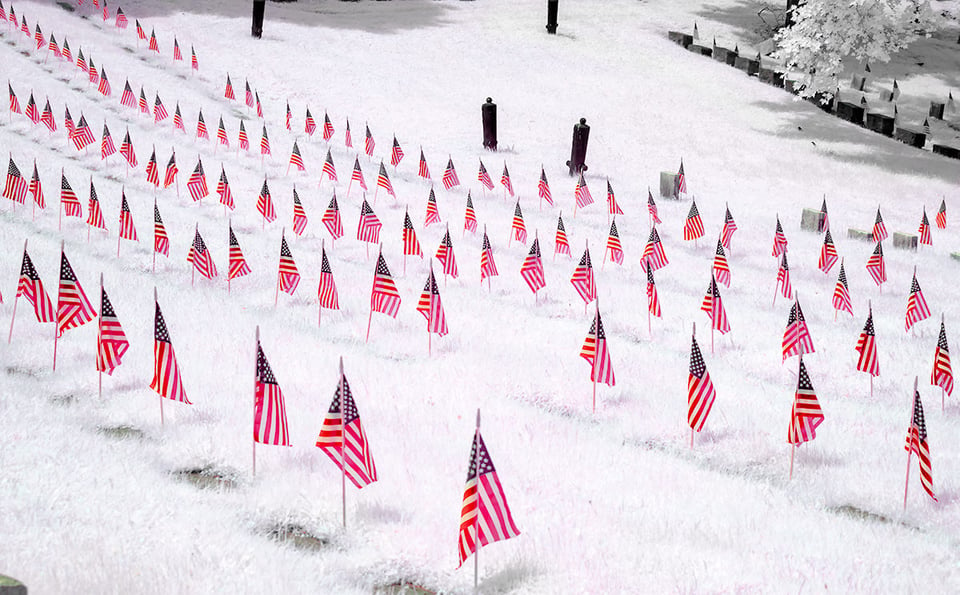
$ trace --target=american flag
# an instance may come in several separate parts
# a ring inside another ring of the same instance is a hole
[[[12,85],[8,82],[9,99],[10,111],[17,114],[21,114],[22,113],[20,105],[17,97],[13,89],[12,90]]]
[[[372,157],[374,150],[375,146],[375,142],[373,138],[368,125],[367,124],[365,135],[365,151],[367,155]]]
[[[171,340],[159,304],[155,303],[155,314],[154,375],[150,387],[162,397],[187,404],[191,404],[182,385],[179,368]]]
[[[350,127],[349,119],[346,120],[345,137],[345,146],[349,148],[353,148],[352,141],[352,137]]]
[[[172,151],[171,156],[166,167],[164,179],[164,188],[167,188],[175,183],[178,172],[175,156],[175,151]]]
[[[408,212],[405,210],[405,215],[402,234],[403,246],[403,254],[423,257],[420,245],[418,241],[417,236]]]
[[[283,234],[282,235],[278,269],[279,281],[279,289],[291,295],[295,292],[300,280],[300,275],[290,250]]]
[[[135,23],[138,37],[139,40],[145,40],[147,39],[144,31],[140,24],[138,19],[135,19]]]
[[[305,121],[305,131],[308,135],[312,136],[316,128],[315,122],[310,112],[309,108],[306,108]]]
[[[57,128],[56,122],[48,99],[45,106],[44,110],[41,115],[41,122],[44,123],[51,132],[55,132]]]
[[[121,105],[131,108],[136,109],[137,106],[137,102],[130,85],[128,79],[125,83],[124,89],[121,96]]]
[[[519,204],[519,200],[518,198],[516,205],[511,227],[513,238],[520,242],[525,244],[527,238],[527,234],[522,212]]]
[[[99,81],[99,76],[98,71],[91,57],[89,63],[89,68],[87,69],[89,82],[95,84]]]
[[[209,139],[209,136],[201,110],[198,114],[197,132],[196,134],[197,138]]]
[[[935,354],[934,364],[931,376],[931,385],[940,386],[948,395],[952,395],[954,385],[954,381],[944,323],[941,321],[941,328]]]
[[[197,271],[206,278],[212,279],[218,275],[217,269],[210,253],[197,229],[195,232],[195,236],[188,254],[187,261],[192,263]]]
[[[61,261],[60,279],[57,308],[57,337],[62,336],[64,331],[81,326],[94,318],[96,314],[78,281],[65,253],[61,252]]]
[[[105,290],[101,288],[101,303],[97,345],[97,370],[112,375],[113,370],[122,363],[122,358],[130,346],[121,325]]]
[[[353,169],[351,178],[351,182],[355,181],[359,183],[360,186],[363,191],[367,191],[367,187],[359,161],[358,157],[355,157],[355,164]]]
[[[271,155],[270,144],[265,125],[265,123],[262,128],[262,133],[260,143],[260,150],[262,155]]]
[[[783,297],[790,299],[792,296],[792,289],[786,252],[784,251],[781,255],[781,259],[777,277],[777,284]]]
[[[133,220],[125,194],[122,190],[121,209],[119,219],[119,237],[127,240],[138,241],[138,237],[136,231]]]
[[[68,42],[65,37],[64,39],[62,50],[62,57],[69,63],[72,59],[71,51]]]
[[[788,243],[778,216],[777,217],[777,221],[772,251],[772,256],[778,257],[787,250],[787,243]]]
[[[730,287],[731,279],[731,273],[722,243],[722,241],[718,241],[718,242],[713,263],[713,273],[717,281],[725,286]]]
[[[33,306],[38,323],[54,322],[57,320],[54,311],[53,305],[25,248],[17,291],[17,297],[24,296]]]
[[[259,97],[258,92],[254,92],[254,96],[256,105],[256,109],[257,117],[263,119],[263,109]]]
[[[25,204],[26,197],[28,189],[28,182],[23,177],[19,169],[10,156],[9,160],[8,171],[3,196],[19,204]]]
[[[483,441],[478,426],[473,440],[467,477],[462,502],[459,536],[459,565],[462,566],[464,561],[481,546],[518,536],[520,533],[514,522],[495,468]]]
[[[712,321],[712,328],[719,331],[724,334],[730,331],[730,325],[716,283],[715,279],[711,274],[711,281],[701,305],[701,310],[705,312]]]
[[[528,253],[521,267],[521,275],[530,288],[532,292],[536,293],[546,285],[538,238],[535,238]]]
[[[32,92],[29,96],[27,106],[25,111],[25,115],[35,124],[39,123],[41,115],[34,99]]]
[[[688,380],[688,424],[692,430],[700,432],[703,428],[715,401],[715,389],[709,373],[706,368],[699,346],[694,335],[692,339]]]
[[[404,153],[397,140],[394,135],[391,153],[391,165],[395,167],[400,163],[404,155]]]
[[[550,206],[554,205],[551,192],[549,186],[548,181],[546,177],[544,168],[542,166],[541,171],[541,175],[538,184],[538,193],[540,198],[546,200]]]
[[[910,293],[908,299],[906,313],[905,329],[908,333],[913,325],[929,317],[931,313],[918,282],[914,273],[911,285]]]
[[[935,219],[936,224],[939,229],[946,229],[946,208],[945,201],[943,198]]]
[[[381,253],[379,253],[376,267],[371,294],[371,311],[383,313],[395,318],[399,310],[401,299],[386,263]]]
[[[255,383],[255,402],[253,436],[255,443],[284,446],[291,446],[286,414],[284,397],[277,381],[258,341],[257,348],[257,365]]]
[[[791,414],[790,426],[788,432],[788,444],[797,445],[815,439],[817,427],[823,422],[824,416],[801,355],[799,367],[798,383]]]
[[[825,196],[824,196],[820,212],[820,230],[829,230],[829,220]]]
[[[798,300],[796,300],[791,308],[783,336],[782,343],[782,358],[784,362],[790,356],[816,352],[815,350],[810,333]]]
[[[458,272],[455,254],[448,228],[439,245],[435,256],[443,265],[443,273],[451,275],[455,280],[458,276]]]
[[[296,139],[292,148],[291,155],[289,161],[289,165],[297,167],[299,171],[305,171],[305,168],[302,156],[299,149]]]
[[[341,368],[340,376],[333,400],[323,423],[316,443],[317,447],[324,451],[351,481],[356,487],[360,489],[378,480],[376,468],[349,384]]]
[[[336,182],[338,179],[335,167],[330,149],[329,148],[322,167],[322,174],[325,174],[329,180]],[[361,185],[365,190],[365,183]]]
[[[104,125],[101,142],[101,157],[103,161],[109,156],[117,152],[112,139],[112,137],[105,122]]]
[[[357,239],[369,243],[379,243],[379,235],[382,225],[378,218],[365,198],[362,204],[360,217],[358,222]]]
[[[228,99],[235,100],[235,96],[229,74],[227,76],[224,97]]]
[[[228,180],[225,171],[222,166],[221,174],[216,190],[219,197],[220,203],[232,210],[235,208],[234,201]]]
[[[319,307],[334,310],[339,310],[339,305],[338,294],[332,271],[325,251],[325,247],[322,247],[320,276],[318,290]]]
[[[838,260],[838,255],[829,229],[827,227],[818,263],[818,268],[825,274],[827,274]]]
[[[193,70],[199,70],[199,66],[197,57],[193,46],[191,44],[191,66]]]
[[[88,206],[88,217],[86,223],[93,227],[106,230],[106,225],[100,206],[99,200],[91,178],[90,186],[90,190]]]
[[[418,174],[420,178],[427,179],[431,179],[429,168],[426,161],[422,148],[421,147],[420,154],[419,169]]]
[[[484,230],[480,262],[481,282],[488,277],[499,276],[494,258],[493,250],[487,235],[486,230]]]
[[[432,224],[441,222],[436,200],[436,197],[432,185],[429,193],[425,218],[425,228]]]
[[[571,250],[567,238],[564,225],[562,219],[562,213],[558,215],[558,220],[557,229],[555,235],[555,251],[554,256],[558,253],[571,256]]]
[[[65,106],[64,111],[64,125],[68,132],[68,138],[72,138],[75,128],[68,106]]]
[[[249,141],[247,133],[245,129],[244,123],[241,119],[239,126],[238,137],[238,142],[240,150],[249,151]]]
[[[72,135],[73,142],[77,150],[81,150],[86,147],[86,146],[95,142],[95,138],[86,121],[84,116],[82,114]]]
[[[224,124],[222,116],[219,119],[218,129],[217,133],[217,137],[219,144],[229,147],[229,142],[226,130]]]
[[[651,192],[648,187],[648,212],[651,218],[653,224],[663,223],[662,222],[658,214],[658,209]]]
[[[416,310],[423,315],[427,322],[427,329],[428,333],[435,333],[441,336],[445,336],[448,332],[445,315],[435,277],[431,268],[425,285],[418,302]]]
[[[228,277],[230,280],[250,274],[251,270],[246,261],[237,239],[232,229],[232,225],[228,224],[229,240],[229,264]]]
[[[464,221],[464,230],[476,233],[477,229],[477,221],[470,191],[468,191],[465,210]]]
[[[933,490],[931,461],[924,415],[918,390],[915,395],[911,420],[906,439],[905,450],[912,453],[916,453],[919,460],[919,467],[921,478],[921,485],[928,495],[936,502],[938,501]]]
[[[324,116],[323,141],[329,141],[334,134],[334,128],[330,119],[326,111]]]
[[[675,179],[676,184],[674,196],[678,197],[682,194],[686,193],[687,189],[686,181],[683,163],[681,159],[681,164]]]
[[[478,180],[489,190],[493,190],[494,185],[490,176],[484,165],[480,159],[479,163]]]
[[[149,115],[150,111],[143,87],[141,85],[141,90],[140,95],[138,101],[138,105],[141,113]]]
[[[336,194],[334,193],[328,206],[323,215],[321,220],[331,235],[334,240],[338,239],[344,235],[343,229],[336,197]]]
[[[593,199],[585,180],[581,170],[575,190],[575,194],[576,204],[578,208],[583,208],[593,203]]]
[[[128,25],[128,21],[126,17],[121,8],[118,7],[117,10],[116,17],[115,26],[119,28],[125,29]]]
[[[655,271],[669,264],[669,262],[666,256],[658,233],[655,226],[651,228],[651,232],[642,255],[641,260],[647,260],[649,264]]]
[[[445,189],[449,190],[460,185],[460,182],[457,175],[451,158],[448,158],[448,164],[443,174],[442,179]]]
[[[267,184],[267,180],[265,179],[257,201],[257,209],[267,222],[273,222],[276,218],[276,214],[269,189]]]
[[[608,179],[607,182],[607,193],[608,213],[612,215],[623,214],[623,212],[616,200],[612,187]]]
[[[149,50],[159,53],[160,51],[159,45],[156,38],[154,30],[152,29],[149,41]]]
[[[173,52],[173,56],[175,61],[182,61],[183,59],[182,53],[177,40],[175,36],[174,41]]]
[[[875,222],[872,231],[874,241],[881,242],[888,237],[888,233],[881,215],[880,209],[878,206]]]
[[[659,299],[654,277],[653,270],[646,261],[643,261],[643,268],[645,269],[647,276],[647,283],[646,288],[647,292],[648,310],[653,316],[660,317],[662,316]]]
[[[129,129],[126,132],[120,148],[120,153],[128,163],[130,167],[137,167],[138,163],[133,145],[129,133]]]
[[[41,209],[45,209],[45,202],[43,194],[42,187],[37,168],[36,163],[34,165],[33,174],[27,191],[34,197],[35,204]]]
[[[35,28],[34,38],[36,42],[37,46],[37,50],[43,49],[46,44],[46,40],[44,36],[38,23]]]
[[[293,227],[294,231],[298,236],[302,235],[305,230],[308,220],[305,212],[295,187],[293,188]]]
[[[49,51],[52,51],[57,58],[62,58],[62,54],[60,50],[59,46],[54,35],[51,34],[49,43],[48,48]]]
[[[622,266],[624,255],[614,217],[613,222],[612,220],[607,240],[607,247],[611,260]]]
[[[289,104],[287,101],[286,108],[286,117],[285,124],[288,131],[292,130],[291,126],[292,114]]]
[[[579,353],[591,366],[590,381],[602,382],[610,386],[615,386],[615,376],[600,315],[598,309],[589,331]]]
[[[188,190],[193,200],[196,201],[200,200],[209,194],[205,176],[201,161],[198,156],[198,162],[187,183]]]
[[[683,236],[686,241],[698,239],[704,235],[704,229],[702,221],[694,199],[692,203],[686,218],[683,230]]]
[[[25,36],[30,37],[30,32],[24,15],[22,19],[21,31],[23,32]]]
[[[253,94],[250,86],[248,81],[245,79],[245,102],[247,106],[253,108],[255,105]]]
[[[157,151],[155,147],[150,155],[150,161],[147,161],[147,183],[152,184],[155,186],[160,186],[160,174],[159,169],[157,166]],[[127,135],[131,134],[128,130]],[[126,139],[124,139],[124,143],[126,143]]]
[[[868,317],[863,330],[859,336],[855,349],[859,354],[857,365],[857,370],[863,371],[875,376],[879,376],[879,365],[878,360],[874,326],[871,307],[868,313]]]
[[[871,277],[875,282],[879,286],[887,280],[881,244],[879,240],[873,253],[867,261],[866,268]]]
[[[506,163],[504,161],[504,166],[503,171],[501,177],[501,184],[509,194],[512,198],[514,196],[514,192],[512,184]]]
[[[112,89],[111,87],[104,69],[102,67],[100,81],[98,87],[98,92],[104,96],[110,96],[112,93]]]
[[[919,243],[922,245],[932,245],[932,240],[929,222],[924,208],[920,225],[918,229],[919,239]]]
[[[571,283],[586,305],[597,297],[597,291],[588,246],[582,257],[571,278]]]
[[[68,216],[78,217],[82,217],[82,207],[77,196],[62,172],[61,179],[61,203],[64,209],[64,214]]]

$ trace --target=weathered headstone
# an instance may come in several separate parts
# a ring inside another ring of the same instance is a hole
[[[862,126],[864,121],[864,107],[860,105],[846,101],[842,101],[837,104],[837,117],[857,124]]]
[[[864,89],[866,80],[864,76],[859,74],[854,74],[852,78],[851,84],[851,88],[857,91],[863,91]]]
[[[783,73],[772,68],[761,67],[759,70],[759,79],[764,82],[779,88],[784,88],[784,75]]]
[[[795,79],[785,78],[784,85],[784,89],[788,92],[795,94],[799,94],[805,87],[799,80]]]
[[[960,159],[960,148],[942,144],[933,144],[933,152],[939,154],[943,155],[950,158],[956,159]]]
[[[889,90],[884,89],[880,91],[879,97],[881,102],[889,102],[893,100],[893,93]]]
[[[27,587],[19,581],[10,577],[0,574],[0,595],[27,595]]]
[[[758,74],[760,65],[758,60],[745,56],[737,56],[735,60],[735,68],[746,72],[748,76],[753,76]]]
[[[712,48],[704,46],[697,44],[691,44],[687,46],[688,51],[689,51],[705,56],[710,57],[712,54]]]
[[[897,140],[916,148],[923,148],[926,141],[926,135],[921,131],[910,128],[901,127],[897,127],[894,137]]]
[[[889,137],[893,136],[895,126],[893,117],[888,115],[876,112],[871,112],[866,114],[866,127],[871,130]]]
[[[851,239],[868,242],[873,242],[873,237],[872,232],[869,232],[852,228],[848,228],[848,238]]]
[[[906,250],[911,250],[916,251],[918,246],[918,237],[914,234],[908,234],[900,232],[894,232],[892,236],[893,244],[894,248]]]
[[[668,31],[668,38],[678,44],[686,48],[690,46],[693,42],[693,36],[682,32],[674,31]]]
[[[660,197],[667,198],[676,199],[677,197],[675,193],[676,189],[676,173],[663,171],[660,174]]]
[[[818,209],[814,209],[804,208],[802,212],[801,221],[801,229],[818,233],[822,231],[823,223],[823,213]]]
[[[945,104],[943,103],[931,101],[928,115],[933,118],[941,120],[944,118]]]
[[[491,97],[487,97],[485,103],[481,105],[481,110],[483,134],[483,147],[493,151],[497,151],[497,107]]]
[[[588,169],[585,160],[589,140],[590,126],[586,124],[586,118],[581,118],[578,123],[574,125],[573,129],[571,151],[571,159],[565,163],[569,169],[569,176],[579,175],[583,171]]]

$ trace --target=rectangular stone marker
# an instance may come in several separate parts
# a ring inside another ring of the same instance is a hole
[[[837,104],[837,117],[857,124],[862,126],[864,122],[864,108],[860,105],[846,101],[842,101]]]
[[[732,52],[730,49],[718,46],[713,47],[713,58],[718,61],[726,63],[728,54]]]
[[[852,228],[848,228],[848,238],[868,242],[873,242],[872,232],[869,232]]]
[[[764,82],[779,88],[784,88],[784,77],[783,73],[771,68],[760,67],[759,72],[759,79]]]
[[[874,112],[871,112],[866,114],[866,127],[871,130],[889,137],[893,136],[895,126],[893,117],[888,115]]]
[[[854,74],[852,78],[851,85],[851,89],[858,91],[863,91],[864,89],[866,78],[862,75]]]
[[[881,102],[888,102],[892,101],[893,97],[892,91],[884,89],[880,91],[879,97]]]
[[[822,231],[822,212],[818,209],[810,209],[806,208],[802,210],[801,225],[801,229],[818,233]]]
[[[704,56],[710,57],[712,54],[712,48],[696,44],[691,44],[686,48],[690,51]]]
[[[912,250],[916,251],[918,246],[918,239],[917,235],[898,232],[894,232],[892,237],[893,239],[893,244],[894,248],[908,250]]]
[[[933,118],[943,120],[945,108],[945,104],[931,101],[928,115]]]
[[[933,144],[933,152],[939,154],[943,155],[950,158],[956,159],[960,159],[960,148],[955,147],[947,145],[939,144]]]
[[[693,39],[692,35],[686,34],[682,32],[674,31],[668,31],[668,38],[678,44],[686,48],[693,43]]]
[[[909,128],[897,127],[894,137],[897,140],[916,148],[923,148],[926,140],[926,136],[923,132]]]
[[[796,95],[805,87],[799,80],[793,79],[785,79],[784,86],[785,90]]]
[[[666,198],[675,199],[679,198],[675,194],[676,178],[676,174],[672,172],[661,172],[660,177],[660,196]]]
[[[748,76],[753,76],[758,74],[759,70],[759,63],[756,59],[744,56],[737,56],[735,60],[735,68],[742,70],[747,73]]]

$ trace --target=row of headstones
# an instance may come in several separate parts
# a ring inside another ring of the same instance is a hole
[[[834,113],[837,117],[854,123],[917,148],[923,148],[927,140],[927,132],[897,125],[895,117],[879,112],[868,112],[865,105],[846,101],[840,101],[831,93],[818,92],[809,100],[827,113]],[[779,65],[764,65],[759,52],[755,57],[741,56],[738,48],[731,49],[718,46],[714,43],[712,47],[699,44],[692,35],[676,31],[668,31],[669,39],[695,53],[713,58],[743,71],[749,76],[756,76],[762,81],[795,94],[803,90],[798,81],[786,77],[784,71],[776,69]],[[940,143],[932,143],[932,152],[956,159],[960,159],[960,148]],[[931,102],[929,117],[942,120],[944,117],[945,103]],[[854,75],[852,85],[855,90],[862,91],[865,83],[865,77],[861,75]]]
[[[804,208],[801,217],[801,229],[814,232],[821,233],[825,232],[825,217],[823,212],[819,209]],[[892,244],[894,248],[904,250],[917,251],[919,243],[918,236],[914,234],[894,231],[892,235]],[[848,228],[848,238],[865,242],[874,242],[873,232],[852,228]],[[953,257],[960,260],[960,252]]]

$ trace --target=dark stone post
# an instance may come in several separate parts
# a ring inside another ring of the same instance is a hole
[[[573,131],[571,155],[571,159],[567,162],[570,176],[578,175],[581,171],[589,169],[585,164],[585,159],[589,137],[590,126],[586,124],[585,118],[581,118],[578,124],[575,124]]]
[[[252,27],[251,33],[253,37],[260,38],[262,37],[265,6],[266,0],[253,0]]]
[[[497,150],[497,106],[489,96],[481,108],[482,115],[483,135],[483,144],[484,148],[495,151]]]
[[[555,34],[557,29],[558,5],[559,0],[547,0],[547,21],[546,28],[549,34]]]

